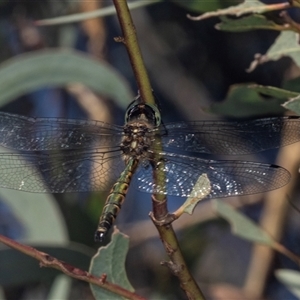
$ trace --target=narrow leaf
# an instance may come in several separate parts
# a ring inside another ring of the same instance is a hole
[[[187,198],[187,199],[181,207],[182,211],[189,214],[192,214],[194,209],[196,205],[208,195],[210,194],[211,190],[211,186],[210,181],[206,174],[202,174],[198,179],[194,186],[192,192],[189,194],[194,195]]]
[[[275,87],[271,86],[266,86],[260,85],[252,84],[247,87],[259,93],[264,95],[273,97],[279,99],[283,99],[285,100],[291,98],[296,97],[300,94],[299,93],[292,91]]]
[[[103,274],[107,274],[107,280],[120,286],[130,291],[134,291],[127,277],[125,267],[125,261],[129,246],[129,240],[127,236],[121,233],[115,227],[111,242],[105,247],[100,247],[96,255],[92,258],[90,267],[90,271],[93,275],[97,276],[101,276]],[[112,293],[91,284],[91,288],[95,298],[98,299],[123,299],[122,297]]]
[[[201,20],[213,17],[217,17],[227,15],[237,16],[238,17],[244,15],[244,14],[255,13],[259,14],[264,13],[269,11],[285,9],[290,7],[290,4],[288,2],[276,4],[269,5],[265,5],[265,4],[257,0],[247,0],[241,4],[236,6],[232,6],[225,9],[222,9],[212,12],[205,13],[200,16],[195,17],[189,16],[188,17],[192,20],[198,21]]]
[[[279,59],[284,56],[288,56],[292,58],[297,65],[300,66],[300,53],[299,38],[299,34],[292,31],[281,32],[277,38],[274,43],[269,49],[265,55],[260,54],[256,54],[254,60],[251,64],[247,71],[251,72],[259,65],[269,61],[274,61]]]
[[[294,112],[298,115],[300,115],[300,95],[299,95],[296,97],[291,99],[283,104],[281,105],[284,107],[289,110],[293,111]]]
[[[277,270],[275,273],[275,275],[279,281],[287,287],[287,289],[297,297],[300,298],[300,273],[297,271],[285,269],[280,269],[282,270]]]
[[[80,52],[68,50],[44,50],[27,53],[17,56],[5,62],[0,65],[0,105],[3,105],[10,101],[15,99],[20,96],[40,88],[47,87],[62,87],[72,83],[81,83],[98,93],[116,100],[120,106],[125,107],[132,101],[132,95],[126,81],[111,67],[104,62],[100,62]]]
[[[286,30],[286,27],[279,25],[272,21],[267,19],[264,15],[261,15],[256,14],[248,16],[239,19],[235,19],[229,18],[224,16],[219,18],[223,21],[215,26],[215,28],[220,30],[232,32],[241,32],[260,29],[275,30]]]
[[[212,11],[223,8],[225,3],[226,7],[233,5],[237,3],[237,0],[226,1],[226,3],[223,2],[225,1],[219,0],[202,1],[196,0],[183,1],[181,0],[172,0],[172,2],[177,4],[181,6],[190,11],[199,12],[199,13],[204,12]]]
[[[259,227],[251,220],[234,209],[230,206],[225,203],[221,200],[213,200],[213,204],[218,215],[219,215],[228,221],[231,225],[232,232],[236,235],[240,237],[248,240],[254,242],[267,245],[272,247],[275,241],[264,231]]]
[[[280,105],[284,102],[280,99],[264,99],[257,90],[248,87],[253,85],[246,85],[242,84],[240,85],[235,85],[231,86],[227,96],[223,102],[212,105],[210,111],[220,115],[237,118],[238,117],[250,117],[269,114],[279,114],[285,111]]]

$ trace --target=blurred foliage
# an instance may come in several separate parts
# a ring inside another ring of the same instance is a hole
[[[3,105],[14,100],[24,94],[46,87],[50,88],[66,86],[73,83],[80,83],[104,96],[114,99],[121,107],[125,108],[131,101],[133,96],[125,80],[112,68],[107,64],[90,58],[82,53],[73,51],[72,50],[45,50],[35,51],[21,55],[7,61],[0,66],[0,87],[1,91],[0,100],[0,105]]]
[[[242,18],[223,17],[217,28],[231,33],[218,31],[213,28],[220,22],[216,19],[194,22],[185,17],[188,12],[206,12],[231,6],[239,1],[166,1],[132,13],[154,89],[161,103],[165,121],[181,119],[201,119],[204,110],[224,116],[243,117],[281,114],[285,111],[280,105],[289,98],[280,97],[279,90],[249,88],[249,84],[254,82],[260,86],[272,86],[300,93],[299,80],[291,70],[292,60],[286,58],[279,60],[282,56],[289,56],[288,50],[297,45],[296,34],[292,32],[278,34],[273,31],[247,31],[255,28],[280,30],[279,24],[265,15],[246,15]],[[113,42],[113,37],[121,34],[115,17],[109,17],[89,28],[86,23],[62,25],[53,27],[34,27],[33,21],[81,12],[85,1],[52,1],[35,2],[29,1],[1,1],[0,61],[25,53],[50,48],[64,47],[91,54],[94,58],[77,62],[69,77],[82,82],[101,93],[100,77],[94,69],[100,64],[95,57],[107,60],[111,66],[124,76],[134,91],[136,86],[123,44]],[[251,245],[247,244],[242,248],[236,239],[228,239],[230,233],[225,224],[218,221],[180,231],[179,235],[189,265],[196,274],[206,274],[207,283],[226,282],[244,278],[246,273]],[[154,298],[174,299],[182,295],[176,280],[158,264],[165,255],[158,240],[146,241],[139,247],[130,248],[127,260],[128,277],[139,293]],[[15,89],[10,88],[11,96],[3,110],[22,114],[80,118],[87,117],[77,100],[70,92],[57,86],[52,89],[41,89],[34,91],[20,86],[17,81]],[[70,196],[64,195],[55,195],[64,216],[70,239],[95,247],[92,239],[98,212],[98,196],[83,194]],[[16,291],[16,286],[26,287],[29,283],[38,282],[51,284],[58,272],[39,268],[36,262],[11,250],[0,249],[0,282],[8,291],[8,286]],[[86,270],[92,251],[82,251],[73,244],[47,246],[43,244],[38,248]],[[50,81],[59,80],[60,68],[68,61],[55,61],[55,57],[47,56],[46,61],[27,65],[26,80],[32,70],[36,70],[31,79],[32,84],[42,88],[36,84],[48,75],[45,66],[58,68],[52,69]],[[147,207],[138,198],[136,203],[128,198],[118,219],[122,225],[130,219],[138,225],[137,215],[147,217]],[[123,123],[124,109],[131,97],[127,91],[110,101],[103,101],[103,106],[113,111],[112,122]],[[45,212],[31,215],[32,226],[44,226],[41,221],[50,210],[45,206]],[[23,67],[17,64],[13,74],[4,72],[2,78],[13,81]],[[256,53],[267,53],[258,57],[252,73],[245,72]],[[257,205],[244,210],[258,219],[261,207]],[[58,222],[54,217],[45,232],[50,232],[53,239],[58,238],[52,222]],[[278,293],[273,282],[272,289],[267,293],[269,298],[276,299]],[[290,242],[299,243],[298,230]],[[94,50],[99,40],[106,46]],[[273,54],[267,51],[275,47],[280,52]],[[15,219],[0,228],[12,227]],[[299,49],[296,47],[294,62],[298,60]],[[103,79],[114,80],[106,72]],[[12,209],[20,222],[19,212]],[[279,267],[288,267],[283,260]],[[295,12],[294,18],[299,20],[299,13]],[[230,255],[233,248],[238,255]],[[14,196],[19,201],[23,201],[21,196]],[[195,223],[200,220],[194,214]],[[127,246],[122,245],[120,251],[124,250]],[[284,294],[291,300],[291,294]],[[223,245],[218,239],[224,238]],[[2,90],[3,98],[5,89],[7,85]],[[204,258],[210,265],[205,265]],[[112,1],[103,2],[110,5]],[[201,275],[199,281],[203,285]]]
[[[298,299],[300,296],[300,283],[299,285],[300,279],[300,274],[298,271],[281,269],[276,271],[276,276],[280,282],[287,286],[287,287]]]
[[[240,237],[251,241],[257,243],[267,245],[272,248],[275,242],[273,238],[266,232],[257,225],[251,220],[234,209],[230,206],[219,200],[216,199],[212,201],[217,214],[221,217],[225,219],[231,224],[232,232],[236,235]]]
[[[232,32],[241,32],[259,29],[263,29],[276,30],[281,27],[272,20],[267,19],[265,16],[261,15],[254,15],[256,14],[248,16],[238,19],[234,19],[230,18],[224,16],[220,18],[222,22],[216,25],[216,28],[220,30]]]
[[[233,118],[241,118],[259,116],[259,115],[264,116],[268,114],[281,114],[285,111],[280,105],[284,103],[284,100],[276,98],[264,98],[258,91],[254,90],[247,85],[236,85],[231,87],[225,100],[221,103],[213,104],[210,111],[214,113]]]
[[[26,255],[15,250],[4,248],[0,249],[0,260],[1,266],[0,279],[0,283],[4,288],[9,287],[24,286],[38,282],[48,283],[61,273],[55,269],[41,268],[36,260]],[[69,263],[83,269],[87,270],[92,256],[94,252],[92,249],[80,244],[72,243],[67,243],[64,245],[57,243],[48,244],[48,247],[45,242],[38,244],[37,243],[31,244],[40,251],[48,253],[53,256]]]
[[[241,2],[240,0],[230,0],[226,1],[218,0],[203,1],[195,0],[185,1],[177,0],[173,0],[171,1],[178,5],[183,7],[189,11],[201,13],[202,12],[213,11],[235,5]]]

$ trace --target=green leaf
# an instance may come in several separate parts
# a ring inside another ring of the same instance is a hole
[[[248,89],[249,88],[259,93],[264,95],[273,97],[277,99],[281,99],[285,100],[291,98],[296,97],[300,94],[299,93],[292,91],[275,87],[271,86],[267,86],[252,84],[254,85],[248,85]]]
[[[219,0],[202,1],[196,0],[183,1],[181,0],[173,0],[171,1],[175,3],[180,6],[181,6],[190,11],[199,12],[199,13],[204,12],[212,11],[232,5],[236,4],[240,1],[236,0],[232,0],[224,2],[225,1]]]
[[[236,235],[240,237],[248,240],[254,242],[267,245],[272,247],[275,241],[264,231],[259,227],[251,220],[243,215],[221,200],[212,200],[215,209],[218,215],[219,215],[225,219],[231,224],[232,232]]]
[[[298,42],[299,40],[299,34],[292,31],[281,32],[277,38],[274,43],[269,49],[266,54],[262,55],[263,54],[256,54],[254,60],[251,64],[247,71],[251,72],[259,65],[269,61],[276,61],[284,56],[288,56],[292,58],[297,65],[300,66],[300,47]]]
[[[114,231],[111,242],[105,247],[100,247],[96,255],[92,258],[90,268],[90,272],[94,275],[99,277],[103,274],[107,274],[107,280],[133,292],[134,290],[129,281],[126,274],[125,265],[125,261],[129,246],[129,241],[128,237],[121,233],[114,226]],[[119,296],[92,284],[91,287],[93,294],[96,299],[108,299],[112,300],[115,299],[124,299],[123,297]]]
[[[210,181],[206,174],[202,174],[198,179],[194,186],[192,191],[191,191],[190,195],[181,207],[180,209],[182,209],[184,213],[192,214],[194,209],[196,205],[208,195],[210,194],[211,190],[211,186]]]
[[[294,112],[298,115],[300,115],[300,95],[296,97],[292,99],[291,99],[283,104],[282,106],[285,108]]]
[[[290,79],[288,80],[283,82],[282,87],[283,89],[291,91],[296,92],[299,94],[300,94],[300,77],[296,77],[292,79]],[[292,97],[298,96],[296,95]]]
[[[225,100],[221,103],[213,104],[209,111],[218,114],[229,117],[239,118],[244,117],[250,117],[263,115],[270,114],[279,114],[285,112],[281,105],[284,101],[280,99],[265,99],[259,94],[257,90],[251,88],[247,85],[242,84],[240,85],[235,85],[231,86],[227,96]]]
[[[252,14],[261,14],[269,11],[283,9],[290,7],[288,3],[280,3],[271,5],[267,5],[257,0],[247,0],[242,3],[242,4],[234,6],[230,6],[230,7],[224,9],[220,9],[216,11],[205,13],[200,16],[196,17],[187,16],[191,19],[199,21],[207,18],[224,16],[225,15],[230,15],[239,17],[240,16],[251,13]],[[201,2],[203,1],[198,1]]]
[[[278,280],[287,287],[287,289],[297,297],[300,298],[300,273],[297,271],[285,269],[283,269],[275,271],[275,275]]]
[[[71,278],[63,274],[59,274],[55,279],[52,285],[48,297],[47,295],[47,300],[58,300],[56,299],[62,300],[66,300],[70,298],[70,295],[72,282]]]
[[[94,59],[80,52],[68,50],[41,50],[20,55],[6,61],[0,65],[0,105],[4,105],[20,96],[40,88],[47,87],[62,87],[72,83],[81,83],[98,93],[116,100],[119,105],[125,108],[133,99],[130,89],[125,80],[111,67],[105,63]]]
[[[216,25],[216,29],[225,31],[234,32],[241,32],[260,29],[275,30],[281,30],[285,29],[285,27],[281,25],[279,25],[272,21],[267,19],[264,15],[261,15],[256,14],[248,16],[239,19],[235,19],[229,18],[224,16],[220,18],[222,22]]]

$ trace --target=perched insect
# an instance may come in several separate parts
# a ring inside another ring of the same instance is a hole
[[[32,192],[48,192],[57,193],[108,190],[111,184],[111,178],[118,178],[107,198],[95,236],[95,240],[102,240],[110,228],[120,209],[125,197],[133,175],[137,176],[139,189],[145,192],[186,197],[191,196],[197,197],[201,191],[196,191],[193,196],[193,187],[200,175],[206,174],[212,187],[206,198],[215,198],[258,193],[280,188],[289,181],[290,175],[288,171],[276,165],[234,160],[212,160],[191,156],[197,153],[231,155],[254,153],[300,141],[300,119],[296,117],[281,117],[263,118],[249,121],[202,121],[173,123],[162,125],[160,112],[156,106],[142,103],[139,95],[127,109],[124,126],[111,125],[98,121],[46,118],[32,118],[0,112],[0,145],[18,151],[18,154],[0,154],[0,187]],[[165,178],[165,184],[154,184],[152,170],[162,163],[162,171]],[[186,151],[189,156],[176,153]]]

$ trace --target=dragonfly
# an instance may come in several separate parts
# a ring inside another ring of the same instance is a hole
[[[201,158],[198,154],[221,155],[241,155],[254,153],[294,143],[300,140],[300,118],[291,116],[263,118],[253,120],[180,122],[164,124],[161,119],[160,111],[156,105],[145,104],[139,94],[127,109],[124,126],[113,125],[98,121],[56,118],[34,118],[2,112],[0,112],[0,146],[15,150],[0,155],[0,187],[31,192],[46,192],[57,193],[111,190],[106,200],[95,235],[95,241],[102,241],[108,233],[120,210],[134,175],[139,190],[149,193],[185,197],[198,197],[202,187],[195,191],[194,186],[200,176],[206,174],[211,186],[206,198],[220,198],[266,192],[284,186],[290,180],[290,173],[282,167],[276,165],[238,160],[224,160]],[[163,183],[153,180],[153,171],[159,166],[165,179]]]

